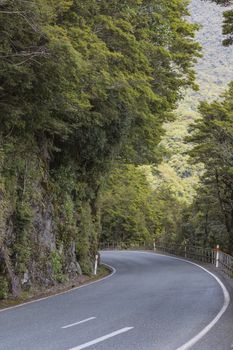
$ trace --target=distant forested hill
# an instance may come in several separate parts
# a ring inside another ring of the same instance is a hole
[[[177,119],[173,122],[165,124],[166,134],[161,144],[169,151],[163,163],[159,167],[160,175],[164,181],[168,183],[176,196],[182,200],[190,202],[194,193],[195,186],[198,181],[198,176],[201,170],[200,167],[189,165],[186,153],[190,146],[184,142],[184,138],[188,135],[190,126],[198,116],[198,105],[203,100],[212,100],[217,98],[226,89],[227,85],[233,78],[233,70],[229,68],[233,66],[233,47],[222,47],[222,14],[225,9],[211,2],[200,0],[192,0],[189,8],[191,14],[190,21],[200,24],[200,29],[197,33],[196,38],[202,46],[202,53],[203,57],[199,59],[196,65],[197,79],[199,86],[199,92],[189,91],[185,93],[184,99],[179,105],[177,111]],[[160,183],[161,179],[154,181]]]

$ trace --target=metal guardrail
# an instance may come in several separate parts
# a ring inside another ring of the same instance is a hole
[[[220,251],[219,254],[219,268],[228,275],[228,276],[233,278],[233,256],[227,254]]]
[[[174,245],[168,246],[156,245],[156,250],[159,251],[170,254],[180,256],[185,258],[203,262],[206,263],[216,264],[216,255],[217,255],[215,251],[211,249],[207,249],[205,248],[192,246],[184,245]]]
[[[174,244],[168,244],[152,242],[101,242],[99,246],[99,250],[150,250],[182,257],[193,260],[214,265],[230,277],[233,278],[233,256],[227,254],[221,251],[218,246],[214,249],[210,249],[201,247],[184,244],[180,245]]]
[[[153,242],[147,242],[143,241],[137,242],[128,242],[114,241],[112,242],[100,242],[99,245],[99,250],[130,250],[137,249],[142,250],[144,249],[149,250],[153,249]]]

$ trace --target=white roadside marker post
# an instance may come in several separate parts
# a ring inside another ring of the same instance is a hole
[[[98,260],[98,255],[96,255],[95,258],[94,272],[94,276],[95,275],[97,274]]]
[[[219,245],[217,245],[216,250],[216,268],[219,268],[219,260],[220,252]]]
[[[156,250],[155,239],[153,242],[153,249],[155,253]]]
[[[184,256],[186,260],[187,257],[187,242],[185,239],[184,244]]]

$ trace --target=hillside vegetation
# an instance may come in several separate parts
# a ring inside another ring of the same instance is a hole
[[[17,297],[30,291],[39,290],[69,281],[83,274],[92,275],[95,255],[100,241],[150,242],[154,239],[168,243],[181,243],[185,241],[207,247],[219,243],[228,252],[233,253],[233,158],[232,142],[233,136],[232,105],[233,89],[232,82],[224,96],[219,97],[233,77],[230,67],[233,63],[232,46],[232,11],[218,5],[230,2],[193,0],[189,6],[184,0],[115,0],[111,1],[75,0],[1,0],[0,5],[0,124],[0,298]],[[225,38],[222,46],[221,26],[223,17]],[[200,43],[204,48],[200,58]]]
[[[172,118],[171,111],[175,108],[184,88],[195,86],[193,66],[199,51],[199,46],[194,39],[195,25],[188,23],[186,3],[181,0],[98,1],[86,0],[33,0],[29,1],[13,0],[3,0],[0,4],[1,53],[0,58],[0,121],[1,125],[0,138],[0,297],[4,299],[8,295],[19,296],[22,292],[38,287],[46,287],[70,279],[79,274],[91,274],[101,228],[98,197],[103,183],[107,180],[114,161],[139,165],[159,162],[162,154],[157,146],[163,134],[162,124]],[[145,218],[152,231],[154,213],[148,208]],[[145,203],[145,199],[138,198],[141,203]]]
[[[152,166],[145,166],[139,169],[144,172],[151,189],[151,197],[156,199],[152,206],[156,209],[155,225],[149,237],[167,244],[188,242],[193,245],[208,247],[220,244],[222,249],[228,252],[233,253],[233,236],[232,169],[233,165],[232,156],[232,83],[228,92],[222,97],[223,92],[227,89],[227,85],[233,78],[233,49],[231,45],[232,17],[232,9],[218,6],[214,3],[229,4],[229,1],[210,1],[194,0],[190,2],[191,21],[201,26],[195,38],[202,44],[202,56],[196,64],[197,80],[199,87],[198,91],[189,90],[184,93],[184,98],[175,111],[176,120],[164,124],[166,132],[160,143],[160,148],[163,152],[163,158],[161,164]],[[115,223],[115,218],[108,207],[108,210],[104,209],[103,216],[105,222]],[[121,196],[114,186],[116,195],[114,202],[118,201],[118,208],[121,208]],[[110,226],[108,239],[117,240],[117,236],[113,234]],[[222,23],[224,15],[224,22],[223,33],[228,36],[226,40],[222,33]],[[199,110],[199,103],[206,100],[210,103],[203,102]],[[135,195],[134,204],[137,208],[137,199]],[[130,211],[125,210],[126,214],[133,215]],[[129,193],[132,185],[128,183]],[[223,47],[222,42],[229,46]],[[134,233],[131,240],[135,240]],[[136,168],[134,174],[138,172]]]
[[[180,103],[176,112],[177,117],[174,122],[166,124],[166,134],[161,144],[170,152],[164,163],[162,173],[166,177],[166,169],[171,172],[173,168],[175,172],[174,176],[169,176],[171,183],[179,181],[182,187],[181,191],[183,197],[186,197],[188,202],[192,201],[195,192],[195,188],[199,180],[199,176],[202,172],[203,166],[190,164],[188,161],[189,157],[186,152],[193,146],[185,142],[185,138],[189,135],[190,127],[195,120],[200,117],[198,106],[201,101],[206,100],[211,101],[218,98],[225,90],[228,84],[233,78],[233,70],[229,68],[233,66],[233,52],[232,47],[223,47],[222,44],[223,37],[222,32],[222,16],[224,9],[209,1],[204,3],[202,0],[193,0],[190,4],[191,20],[201,26],[195,37],[202,46],[202,53],[203,57],[198,59],[196,66],[197,80],[200,90],[196,92],[190,91],[186,93],[184,100]]]

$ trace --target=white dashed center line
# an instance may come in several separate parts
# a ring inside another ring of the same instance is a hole
[[[126,327],[106,335],[83,344],[68,350],[81,350],[89,347],[96,344],[104,341],[108,339],[116,336],[129,331],[133,329],[135,327]]]
[[[66,329],[77,325],[85,323],[92,320],[96,319],[96,317],[92,317],[85,319],[72,324],[71,324],[61,327],[62,329]]]

